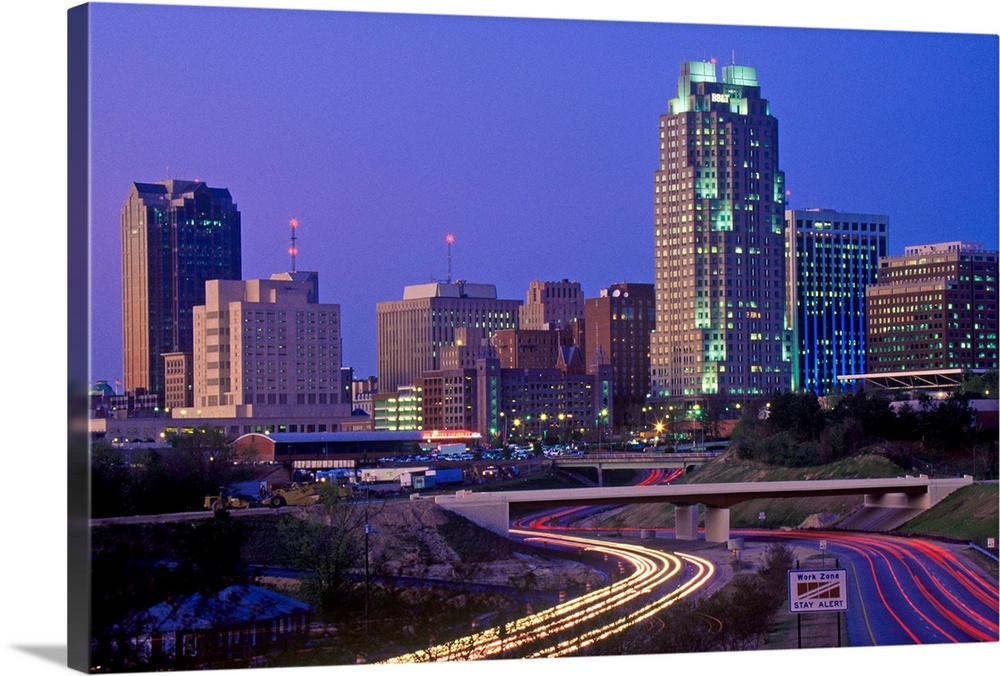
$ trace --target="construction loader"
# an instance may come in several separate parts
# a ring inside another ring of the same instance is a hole
[[[221,493],[216,495],[209,495],[205,497],[204,503],[204,507],[217,513],[231,509],[244,509],[250,507],[250,502],[243,498]]]
[[[314,504],[318,501],[319,497],[315,483],[308,484],[292,483],[285,487],[272,490],[265,500],[266,504],[273,508],[277,508],[288,505],[309,505]]]

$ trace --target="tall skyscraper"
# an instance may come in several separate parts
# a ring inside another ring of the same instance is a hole
[[[793,388],[809,391],[821,396],[852,386],[851,382],[838,383],[837,376],[860,374],[866,371],[866,287],[875,283],[879,259],[887,253],[888,215],[845,213],[822,209],[786,210],[787,264],[787,316],[791,318],[796,357],[793,363]]]
[[[867,289],[868,333],[867,372],[871,374],[960,369],[998,369],[998,251],[985,250],[979,242],[948,242],[944,243],[905,247],[903,256],[886,256],[879,261],[877,283]]]
[[[403,300],[378,302],[376,308],[378,389],[384,393],[395,392],[399,386],[415,384],[417,378],[425,372],[441,369],[442,348],[456,345],[456,328],[480,329],[487,338],[494,330],[515,328],[521,301],[497,299],[495,286],[491,284],[475,284],[458,281],[454,283],[431,283],[404,287]]]
[[[738,398],[789,389],[791,375],[790,338],[784,315],[785,260],[784,255],[784,177],[779,167],[778,124],[761,92],[754,67],[726,65],[718,82],[714,62],[682,63],[676,97],[669,100],[667,113],[659,118],[659,164],[654,176],[656,328],[651,341],[651,387],[654,397],[698,397],[718,394]]]
[[[205,281],[216,279],[241,279],[241,232],[240,213],[227,188],[211,188],[201,181],[167,180],[156,183],[132,183],[121,213],[122,254],[123,385],[127,393],[142,389],[162,396],[165,388],[164,355],[175,353],[191,354],[193,342],[192,308],[205,302]]]
[[[614,428],[620,428],[638,424],[642,418],[641,411],[650,388],[650,336],[655,324],[654,285],[622,282],[601,290],[599,297],[585,299],[585,323],[591,335],[587,339],[585,360],[588,365],[594,365],[597,350],[603,350],[610,360],[613,376],[612,392],[615,413]]]

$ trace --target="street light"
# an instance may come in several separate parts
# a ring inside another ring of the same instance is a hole
[[[379,531],[372,529],[369,519],[370,485],[366,482],[364,489],[365,493],[364,530],[365,568],[365,626],[367,630],[370,625],[370,575],[369,552],[369,535]]]
[[[702,413],[700,404],[695,403],[691,412],[691,417],[697,424],[697,428],[701,433],[701,445],[704,445],[705,438],[704,431],[704,427],[702,423]],[[696,445],[696,435],[694,430],[692,430],[692,444]]]
[[[602,442],[602,435],[601,426],[602,418],[605,422],[607,421],[608,409],[603,407],[600,412],[596,421],[597,430],[598,432],[598,452],[600,451]]]

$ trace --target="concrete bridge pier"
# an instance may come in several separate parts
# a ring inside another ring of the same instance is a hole
[[[705,542],[722,543],[727,542],[730,537],[730,510],[727,508],[721,508],[706,506],[705,517]]]
[[[675,527],[675,538],[679,540],[697,540],[698,508],[698,504],[692,505],[674,505]]]
[[[435,503],[445,509],[461,515],[480,526],[505,537],[509,536],[509,529],[510,515],[509,503],[504,496],[491,495],[487,493],[476,494],[470,491],[459,491],[453,496],[439,496],[435,497]]]

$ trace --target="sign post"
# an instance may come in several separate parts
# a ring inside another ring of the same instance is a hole
[[[789,570],[789,611],[794,613],[813,612],[847,611],[847,569],[828,569],[826,570]]]
[[[847,570],[838,569],[792,570],[788,571],[789,612],[796,613],[799,620],[799,649],[801,646],[801,613],[824,612],[845,612],[848,608],[847,583]],[[838,616],[838,644],[839,642],[839,614]]]

